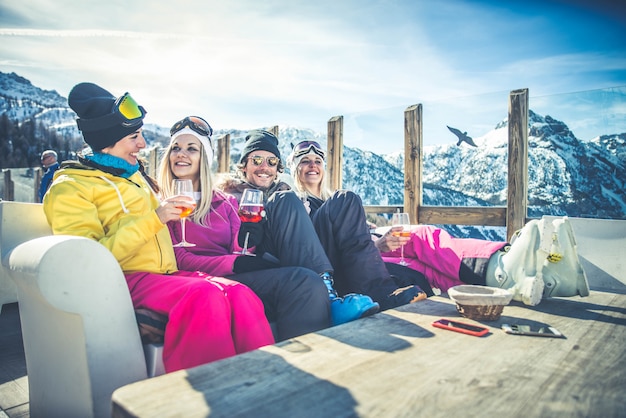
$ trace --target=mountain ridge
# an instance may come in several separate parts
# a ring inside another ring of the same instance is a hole
[[[576,138],[566,124],[547,115],[543,116],[529,110],[529,171],[528,175],[529,217],[539,217],[545,214],[626,219],[626,133],[605,134],[584,142]],[[423,147],[423,201],[424,205],[463,206],[506,206],[508,136],[507,119],[497,122],[492,130],[474,139],[478,147],[456,146],[455,143]],[[81,136],[75,126],[75,114],[67,105],[67,100],[53,90],[41,90],[19,75],[0,72],[0,113],[12,120],[22,121],[33,118],[62,137],[75,139]],[[401,152],[380,155],[353,147],[344,146],[343,187],[359,194],[366,205],[401,205],[403,200],[403,156]],[[310,129],[280,125],[279,140],[283,160],[290,154],[292,144],[304,139],[314,139],[326,147],[326,136]],[[214,137],[231,134],[231,161],[234,165],[239,160],[246,130],[222,129],[215,132]],[[168,143],[168,128],[146,123],[143,130],[150,146],[162,146]],[[457,232],[482,237],[494,235],[472,227],[449,227]]]

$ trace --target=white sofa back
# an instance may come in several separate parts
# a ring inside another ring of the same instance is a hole
[[[43,213],[42,205],[1,201],[0,208],[2,223],[2,281],[11,276],[17,295],[28,376],[30,412],[32,417],[111,417],[111,392],[122,386],[148,377],[144,352],[127,284],[118,262],[106,248],[95,241],[83,237],[52,235]]]

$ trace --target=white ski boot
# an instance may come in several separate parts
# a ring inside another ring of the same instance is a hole
[[[541,239],[536,219],[528,223],[512,237],[510,248],[505,252],[500,251],[493,255],[488,265],[486,281],[487,286],[509,289],[513,294],[513,299],[522,302],[527,305],[534,306],[540,303],[544,288],[544,283],[541,276],[541,272],[538,268],[537,253],[540,247]]]
[[[588,296],[590,292],[586,275],[578,257],[574,233],[567,216],[549,221],[543,219],[539,221],[540,230],[542,237],[541,248],[538,255],[538,268],[541,272],[545,286],[543,293],[544,297],[566,297],[578,295],[582,297]]]

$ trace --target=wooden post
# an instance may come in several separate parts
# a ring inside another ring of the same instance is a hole
[[[217,149],[217,161],[218,165],[217,170],[218,173],[228,173],[230,170],[230,134],[226,134],[218,138]]]
[[[43,175],[43,171],[42,167],[35,167],[33,170],[33,181],[34,191],[33,202],[37,203],[41,203],[39,199],[39,189],[41,184],[41,180]]]
[[[422,204],[422,142],[423,138],[422,113],[422,104],[408,106],[404,113],[404,211],[408,213],[413,224],[420,224],[419,213],[419,209]]]
[[[12,201],[14,201],[14,183],[11,178],[11,170],[9,169],[3,169],[2,171],[4,175],[3,174],[4,180],[4,193],[3,200]]]
[[[511,91],[509,98],[508,130],[509,138],[508,161],[508,183],[506,224],[507,230],[507,238],[510,240],[514,232],[522,227],[526,223],[528,199],[528,121],[529,113],[528,88]]]
[[[150,151],[148,155],[147,168],[147,172],[151,177],[156,178],[157,176],[157,172],[159,161],[159,151],[158,147],[154,146]]]
[[[279,135],[279,126],[277,125],[275,125],[269,129],[270,132],[274,134],[278,139]]]
[[[342,170],[343,148],[343,116],[335,116],[330,119],[328,123],[328,132],[327,149],[328,153],[327,160],[327,164],[329,179],[329,186],[331,190],[337,190],[342,188]]]

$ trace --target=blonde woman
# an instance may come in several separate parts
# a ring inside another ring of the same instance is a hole
[[[211,141],[212,128],[204,119],[196,116],[189,116],[173,124],[171,131],[171,141],[162,158],[159,173],[159,182],[164,185],[171,184],[173,179],[189,179],[193,182],[197,207],[186,226],[186,237],[196,246],[175,249],[178,264],[184,269],[199,270],[236,280],[250,287],[263,301],[268,319],[276,325],[276,340],[283,340],[330,326],[330,308],[326,287],[314,271],[290,263],[288,251],[274,251],[276,259],[257,250],[256,256],[234,254],[240,248],[241,224],[238,214],[238,202],[234,197],[215,189],[210,168],[213,160],[213,151]],[[265,241],[270,241],[286,227],[288,220],[281,224],[274,224],[278,228],[269,228]],[[181,226],[177,223],[169,223],[170,231],[175,242],[181,239]],[[266,208],[268,219],[276,214],[271,208]],[[258,246],[261,238],[254,236],[254,245]],[[164,189],[165,195],[171,194],[170,190]]]
[[[134,308],[151,310],[168,317],[164,338],[163,361],[167,372],[196,366],[274,343],[270,327],[263,314],[263,305],[252,291],[239,283],[200,272],[179,270],[166,224],[178,221],[181,211],[180,206],[190,207],[192,203],[177,195],[159,202],[155,194],[159,187],[144,172],[137,155],[147,145],[141,132],[145,110],[127,93],[117,98],[101,87],[92,83],[80,83],[71,90],[68,100],[70,107],[78,114],[77,124],[90,148],[80,155],[79,161],[63,163],[44,199],[44,211],[54,234],[83,236],[95,240],[110,250],[119,263],[126,279]]]
[[[549,263],[539,272],[538,252],[540,243],[539,221],[530,221],[518,234],[512,245],[505,242],[495,242],[484,240],[452,237],[445,230],[426,225],[413,226],[410,237],[393,236],[393,229],[374,242],[388,266],[398,271],[397,263],[400,258],[400,247],[404,246],[404,254],[410,268],[423,274],[431,286],[446,292],[450,287],[460,284],[472,284],[508,288],[514,293],[514,299],[531,306],[540,303],[546,287],[546,296],[587,296],[590,290],[574,249],[573,239],[563,240],[564,253],[568,253],[571,262],[560,265]],[[326,207],[334,198],[324,186],[325,170],[325,154],[319,143],[312,141],[303,141],[296,145],[290,158],[290,165],[296,189],[306,198],[314,218],[319,211],[330,211]],[[566,218],[557,222],[563,237],[574,237]],[[348,233],[354,235],[357,228],[363,236],[367,228],[363,220],[360,225],[354,225]],[[355,212],[362,213],[364,208],[360,207]],[[550,282],[549,287],[543,281]]]

